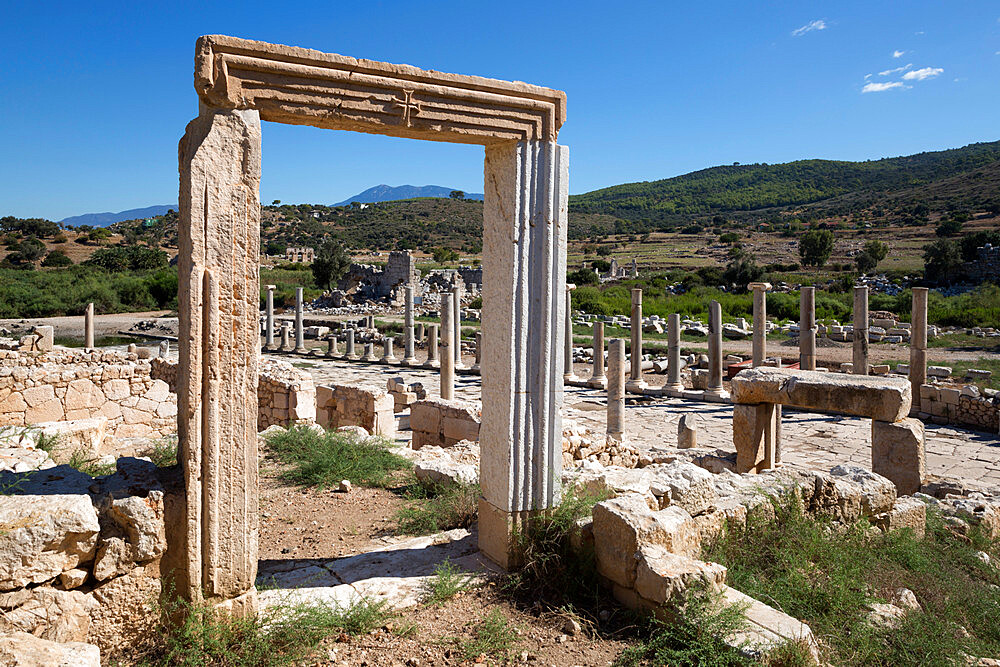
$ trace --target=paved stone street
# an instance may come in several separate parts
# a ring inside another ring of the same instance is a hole
[[[801,412],[785,409],[782,426],[783,456],[785,461],[826,469],[847,461],[870,467],[871,422],[867,419]],[[629,396],[627,400],[625,430],[631,441],[641,447],[675,447],[677,438],[677,422],[683,414],[692,413],[699,419],[698,446],[735,451],[732,442],[732,406],[725,404],[701,403],[681,399]],[[1000,438],[996,435],[926,424],[927,473],[955,477],[992,485],[1000,484]],[[312,373],[317,384],[363,384],[384,389],[388,378],[401,375],[408,382],[422,381],[430,397],[439,395],[437,371],[384,365],[279,355]],[[606,424],[606,392],[567,386],[564,404],[564,416],[597,432],[604,432]],[[459,399],[479,402],[480,397],[479,376],[461,374],[456,376],[455,396]],[[402,431],[399,438],[409,439],[409,431]]]

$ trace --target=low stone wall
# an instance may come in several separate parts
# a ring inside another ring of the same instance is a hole
[[[425,446],[449,447],[463,440],[478,441],[481,418],[481,411],[468,403],[455,400],[427,399],[413,403],[410,407],[410,427],[413,433],[411,447],[415,450]]]
[[[297,423],[305,423],[315,421],[316,415],[316,391],[311,375],[305,371],[295,368],[291,363],[271,358],[261,357],[258,361],[258,432],[272,425],[288,426]],[[178,363],[164,358],[156,358],[151,361],[152,376],[165,382],[172,393],[176,394]]]
[[[1000,401],[994,398],[979,395],[978,388],[972,385],[960,388],[925,384],[920,386],[920,402],[921,418],[940,424],[957,424],[992,433],[1000,432]]]
[[[157,623],[156,600],[161,591],[161,562],[167,548],[166,523],[168,508],[177,504],[159,477],[167,472],[144,460],[121,458],[115,475],[96,479],[64,465],[27,473],[0,472],[0,485],[7,489],[0,499],[0,633],[24,632],[62,645],[77,641],[98,646],[107,663],[111,657],[124,655]],[[88,661],[59,664],[97,664]]]
[[[158,437],[176,432],[176,398],[166,383],[152,376],[151,361],[139,359],[135,353],[100,351],[55,350],[43,352],[0,350],[0,425],[33,425],[52,422],[106,417],[105,433],[112,438],[144,437]]]
[[[316,392],[317,422],[325,428],[334,429],[346,426],[360,426],[372,435],[379,435],[391,439],[395,437],[396,429],[393,397],[384,390],[346,385],[320,385]]]

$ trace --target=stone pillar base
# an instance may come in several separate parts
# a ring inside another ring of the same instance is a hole
[[[307,348],[303,347],[296,347],[293,351],[297,354],[307,354],[308,352]]]
[[[685,386],[681,383],[674,384],[666,384],[661,387],[661,390],[682,392],[685,391]]]
[[[440,361],[436,360],[430,361],[430,360],[425,362],[422,366],[423,368],[432,369],[436,369],[440,368]]]
[[[417,359],[416,357],[412,357],[408,358],[404,357],[399,363],[400,366],[408,367],[411,366],[418,366]]]
[[[582,380],[578,376],[573,373],[567,373],[563,375],[563,380],[564,384],[580,382]]]
[[[607,379],[606,375],[601,377],[592,377],[588,379],[586,383],[587,387],[604,390],[608,389],[607,388]]]
[[[914,418],[905,418],[894,423],[872,420],[872,471],[887,478],[895,484],[898,495],[911,495],[919,491],[926,479],[925,436],[923,423]]]
[[[630,380],[626,382],[625,387],[626,392],[643,394],[648,387],[648,385],[644,380]]]
[[[776,440],[775,405],[770,403],[752,404],[738,404],[734,404],[733,424],[733,441],[737,453],[736,472],[740,474],[761,472],[767,468],[766,463],[773,463],[773,448]]]
[[[484,498],[480,496],[478,518],[478,545],[481,552],[500,567],[508,571],[515,569],[521,565],[521,554],[517,544],[518,536],[523,533],[528,521],[535,512],[531,511],[508,512],[494,506]]]

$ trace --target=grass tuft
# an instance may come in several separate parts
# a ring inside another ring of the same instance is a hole
[[[171,467],[177,464],[177,460],[178,446],[176,437],[162,439],[156,442],[147,450],[143,453],[158,467]]]
[[[510,624],[500,609],[495,608],[474,627],[474,639],[460,642],[459,649],[465,660],[477,660],[479,656],[491,657],[502,660],[510,659],[512,651],[518,640],[518,636],[516,628]]]
[[[86,451],[82,450],[76,450],[71,455],[67,464],[71,467],[85,474],[95,477],[105,476],[114,474],[117,470],[117,466],[115,462],[103,464],[90,457]]]
[[[278,461],[289,466],[280,473],[283,479],[306,486],[333,487],[345,479],[359,485],[383,487],[391,483],[397,471],[409,469],[412,465],[408,460],[392,452],[386,440],[376,437],[362,438],[353,433],[318,431],[306,426],[294,426],[287,430],[269,435],[266,440],[271,455]]]
[[[479,484],[467,485],[456,484],[447,486],[433,485],[424,485],[416,483],[409,486],[406,493],[412,502],[396,514],[399,532],[403,534],[422,535],[460,528],[468,528],[474,525],[478,516],[478,501],[480,494]]]
[[[423,590],[425,603],[429,605],[440,605],[452,598],[460,592],[469,588],[472,582],[472,577],[451,563],[449,559],[446,559],[435,568],[434,577],[424,582]]]

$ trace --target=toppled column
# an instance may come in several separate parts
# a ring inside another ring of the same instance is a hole
[[[680,315],[677,313],[671,313],[668,318],[668,356],[667,381],[663,388],[669,390],[682,391],[684,386],[681,380],[680,367],[680,353],[681,349],[680,344]]]
[[[727,394],[723,388],[722,343],[722,323],[721,306],[718,301],[712,300],[709,305],[708,327],[709,331],[708,341],[709,359],[709,373],[706,394],[724,398]]]
[[[335,335],[330,335],[327,339],[328,344],[328,348],[326,356],[331,358],[336,357],[338,353],[337,346],[337,339]]]
[[[574,382],[578,380],[574,370],[573,355],[573,325],[572,320],[571,297],[572,290],[576,288],[574,284],[566,284],[566,312],[564,339],[564,368],[563,379],[564,383]]]
[[[632,300],[631,307],[631,340],[630,353],[631,367],[630,378],[624,387],[628,391],[641,393],[647,386],[643,379],[641,370],[642,362],[642,288],[632,288],[631,293]]]
[[[94,313],[94,304],[89,302],[85,310],[84,333],[84,348],[90,350],[95,348],[95,336]]]
[[[384,349],[382,361],[387,364],[396,362],[397,360],[394,355],[393,348],[393,337],[386,336],[384,340]]]
[[[920,398],[920,387],[926,382],[927,368],[927,325],[928,303],[928,288],[914,287],[912,291],[911,326],[909,376],[912,394],[912,409],[914,413],[921,411]]]
[[[404,324],[405,346],[405,352],[404,357],[400,363],[404,366],[416,365],[414,333],[414,289],[412,285],[405,286],[405,317]]]
[[[593,372],[591,378],[587,381],[588,387],[603,389],[607,388],[607,379],[605,371],[604,330],[604,322],[595,322],[593,325]]]
[[[817,330],[815,316],[815,287],[800,287],[800,311],[799,332],[800,370],[816,370],[816,334]]]
[[[462,291],[460,279],[456,284],[456,286],[453,291],[453,312],[454,334],[452,347],[454,355],[455,369],[461,369],[465,368],[461,356],[461,297]]]
[[[345,358],[351,360],[357,360],[358,356],[355,349],[355,330],[352,328],[347,330],[347,334]]]
[[[609,342],[607,379],[608,393],[607,420],[607,436],[608,440],[622,441],[624,437],[625,379],[625,341],[621,339],[613,339]]]
[[[476,374],[480,374],[481,370],[482,352],[482,343],[483,337],[481,331],[476,331],[475,336],[475,362],[471,370]]]
[[[295,345],[295,353],[305,353],[306,349],[304,345],[303,301],[303,288],[299,286],[296,290],[295,335],[296,344]]]
[[[274,334],[274,293],[275,285],[266,285],[266,307],[265,338],[265,350],[272,351],[275,349]]]
[[[441,365],[438,356],[439,325],[430,323],[427,327],[428,333],[428,343],[427,345],[428,355],[427,359],[423,365],[426,368],[437,368]]]
[[[869,314],[868,301],[868,286],[855,286],[854,291],[853,324],[853,373],[857,375],[868,375],[868,348],[869,344],[868,331]]]
[[[762,366],[766,358],[766,340],[767,326],[766,293],[771,287],[770,283],[757,282],[747,285],[753,291],[753,328],[752,351],[752,367]]]
[[[453,293],[441,293],[441,317],[440,370],[440,397],[445,400],[452,400],[454,396],[454,373],[455,369],[454,342],[455,331],[453,320],[454,316],[453,299]]]
[[[681,416],[678,422],[678,448],[697,448],[697,419],[693,413],[686,413]]]

